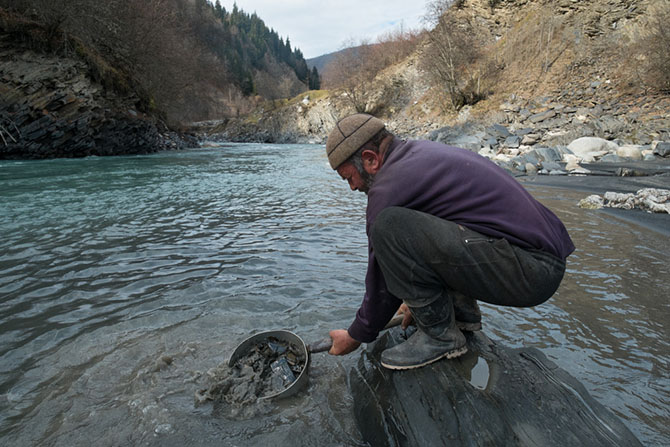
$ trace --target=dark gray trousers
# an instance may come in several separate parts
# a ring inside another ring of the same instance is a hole
[[[520,248],[503,239],[489,237],[449,221],[421,212],[399,207],[391,207],[384,210],[377,216],[370,235],[373,248],[390,292],[411,306],[420,307],[430,304],[445,293],[449,295],[454,292],[491,304],[504,306],[527,307],[538,305],[549,299],[559,286],[565,271],[565,262],[551,254],[538,250]]]

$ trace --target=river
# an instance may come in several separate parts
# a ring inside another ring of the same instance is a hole
[[[267,405],[259,416],[246,420],[223,414],[211,405],[194,406],[194,392],[207,384],[207,371],[224,362],[239,341],[256,331],[283,328],[296,332],[309,342],[324,337],[331,328],[347,328],[361,300],[366,263],[365,195],[352,192],[328,166],[322,145],[228,145],[143,156],[0,162],[0,444],[13,446],[130,445],[362,445],[353,417],[347,377],[359,354],[337,357],[316,353],[311,364],[309,387],[293,398]],[[670,349],[667,326],[670,291],[670,242],[667,237],[603,212],[579,209],[575,204],[586,193],[531,185],[528,189],[564,221],[578,249],[569,259],[566,279],[552,300],[534,309],[483,308],[485,332],[493,339],[510,347],[534,346],[580,381],[597,400],[620,417],[645,445],[670,445]]]

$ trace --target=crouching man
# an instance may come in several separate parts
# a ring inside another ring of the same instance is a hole
[[[563,224],[553,213],[537,201],[511,176],[488,159],[469,151],[430,141],[402,141],[387,131],[382,121],[367,114],[355,114],[340,120],[330,134],[326,146],[329,163],[353,190],[367,193],[366,227],[369,253],[365,296],[353,322],[347,330],[334,330],[329,333],[334,343],[329,353],[338,356],[352,352],[363,342],[371,342],[398,310],[411,312],[418,329],[407,341],[383,352],[381,358],[382,365],[391,369],[409,369],[421,367],[443,358],[455,358],[467,352],[466,341],[462,331],[481,329],[481,317],[477,301],[504,306],[529,307],[543,303],[553,295],[563,278],[566,258],[575,248]],[[409,323],[408,312],[402,325]]]

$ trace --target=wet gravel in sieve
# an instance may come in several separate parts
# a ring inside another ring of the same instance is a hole
[[[196,405],[210,401],[229,407],[227,412],[229,416],[244,416],[250,414],[247,407],[256,405],[259,399],[275,395],[285,390],[294,382],[304,369],[306,361],[304,353],[294,344],[271,337],[257,344],[250,349],[249,353],[237,360],[234,365],[222,364],[208,371],[210,379],[210,384],[207,388],[196,391],[195,395]]]

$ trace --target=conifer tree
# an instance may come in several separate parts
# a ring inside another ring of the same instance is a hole
[[[312,70],[309,76],[309,86],[308,86],[310,90],[318,90],[321,88],[320,81],[320,76],[316,67],[317,66],[313,66]]]

